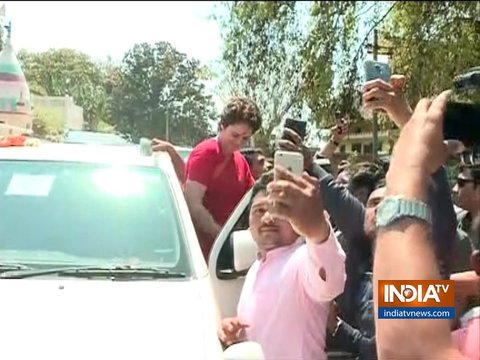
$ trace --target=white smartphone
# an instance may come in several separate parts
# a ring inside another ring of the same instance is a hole
[[[280,150],[275,152],[274,159],[274,165],[279,165],[283,167],[296,175],[301,176],[303,172],[304,168],[304,158],[302,154],[298,152],[286,151]]]

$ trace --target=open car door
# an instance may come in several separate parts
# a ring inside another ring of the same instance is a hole
[[[250,198],[252,194],[251,188],[244,196],[235,209],[216,239],[210,254],[208,266],[209,266],[212,282],[213,289],[220,309],[220,314],[222,318],[236,316],[237,310],[237,306],[247,271],[256,259],[257,249],[256,244],[251,236],[248,223]]]

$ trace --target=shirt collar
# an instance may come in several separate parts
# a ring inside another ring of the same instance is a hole
[[[268,251],[265,254],[260,251],[257,252],[257,260],[261,262],[265,262],[268,259],[274,258],[299,246],[305,243],[305,239],[303,237],[299,236],[295,242],[290,245],[286,246],[281,246]]]

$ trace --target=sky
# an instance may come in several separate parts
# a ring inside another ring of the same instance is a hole
[[[109,55],[114,59],[120,60],[125,52],[136,43],[145,42],[167,41],[173,44],[178,50],[182,51],[206,64],[220,56],[221,40],[217,22],[208,18],[214,8],[214,2],[125,2],[79,1],[49,2],[5,1],[7,19],[12,21],[12,39],[16,49],[24,48],[33,51],[42,51],[51,48],[70,47],[84,52],[97,59],[106,59]]]
[[[132,1],[122,2],[84,1],[40,2],[18,1],[0,1],[0,5],[5,4],[7,21],[12,20],[12,40],[15,50],[43,51],[53,48],[69,47],[83,52],[98,60],[106,60],[109,55],[113,61],[121,61],[123,56],[135,43],[146,42],[168,41],[178,50],[185,53],[190,57],[200,60],[202,64],[211,66],[221,55],[221,39],[218,24],[210,17],[214,10],[215,2],[152,2]],[[215,95],[216,108],[220,107],[219,100]],[[209,91],[213,96],[212,84],[209,84]]]

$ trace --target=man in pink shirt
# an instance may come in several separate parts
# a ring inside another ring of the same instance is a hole
[[[258,342],[262,347],[266,360],[317,360],[326,359],[325,348],[325,334],[330,302],[343,291],[346,277],[344,264],[345,254],[337,240],[325,213],[317,180],[305,174],[301,178],[281,168],[275,168],[277,180],[273,181],[273,173],[265,174],[254,186],[249,217],[250,228],[253,238],[257,243],[259,251],[258,259],[249,270],[238,304],[237,317],[224,319],[219,335],[220,339],[226,347],[233,343],[246,340]]]

